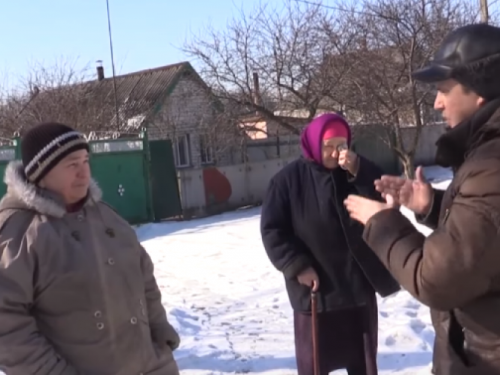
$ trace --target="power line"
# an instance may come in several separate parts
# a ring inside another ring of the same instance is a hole
[[[360,11],[342,8],[341,7],[333,6],[306,0],[295,0],[296,2],[309,5],[320,7],[327,9],[344,12],[352,13],[362,15],[371,16],[383,18],[386,18],[381,15],[372,12]]]
[[[381,18],[385,19],[390,18],[384,15],[371,12],[355,10],[347,9],[338,6],[326,5],[322,3],[306,0],[294,0],[298,3],[320,7],[327,9],[343,12],[346,12],[356,14]],[[489,20],[488,4],[488,0],[479,0],[480,2],[481,18],[483,22],[487,23]],[[499,2],[498,0],[494,0],[493,3]]]

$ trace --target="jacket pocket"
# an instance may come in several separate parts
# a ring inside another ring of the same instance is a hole
[[[173,352],[169,345],[165,344],[152,343],[157,357],[160,362],[164,362],[167,363],[173,360]]]

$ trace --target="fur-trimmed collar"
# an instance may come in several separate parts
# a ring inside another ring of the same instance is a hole
[[[20,208],[23,206],[44,215],[62,218],[67,212],[64,204],[59,196],[45,189],[40,188],[33,184],[27,181],[21,161],[13,161],[8,164],[5,172],[4,181],[7,186],[7,194],[0,204],[0,209],[11,208]],[[92,179],[89,188],[89,192],[85,204],[89,206],[94,204],[100,201],[102,197],[102,192],[95,180]],[[17,207],[12,207],[12,200],[17,201]]]

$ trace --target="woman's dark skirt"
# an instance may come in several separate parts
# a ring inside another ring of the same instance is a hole
[[[376,358],[378,338],[378,312],[375,294],[369,304],[365,306],[322,313],[318,313],[318,344],[320,368],[320,375],[327,375],[332,371],[340,369],[347,369],[349,375],[378,375]],[[310,314],[294,312],[295,344],[298,375],[313,375],[312,324],[312,319]]]

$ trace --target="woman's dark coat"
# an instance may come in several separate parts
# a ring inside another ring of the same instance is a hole
[[[273,265],[284,274],[288,293],[293,309],[300,312],[310,312],[310,288],[300,284],[297,279],[300,272],[312,266],[318,274],[320,281],[318,307],[320,311],[330,311],[342,308],[364,305],[375,290],[384,297],[399,290],[399,286],[382,264],[362,239],[363,226],[350,219],[343,205],[343,200],[350,194],[360,194],[367,197],[381,199],[372,184],[381,174],[380,169],[366,159],[361,158],[359,171],[356,178],[350,179],[348,173],[340,168],[331,171],[303,157],[286,166],[271,179],[262,209],[261,222],[261,232],[264,246]]]

